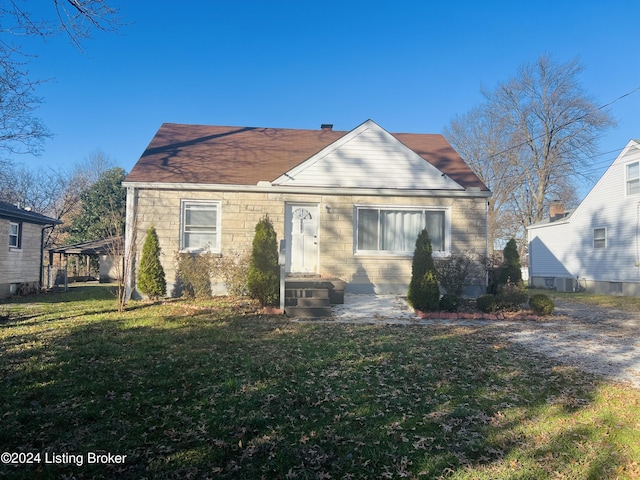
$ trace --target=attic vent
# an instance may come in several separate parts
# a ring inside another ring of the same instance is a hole
[[[324,130],[330,130],[330,132],[333,128],[333,124],[321,124],[321,129]]]

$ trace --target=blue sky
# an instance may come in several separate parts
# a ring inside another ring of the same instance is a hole
[[[100,150],[129,172],[163,122],[312,129],[331,122],[336,130],[350,130],[370,118],[390,132],[440,133],[455,115],[465,113],[482,101],[481,87],[491,88],[515,75],[518,67],[547,53],[560,63],[577,57],[586,68],[581,78],[586,90],[600,106],[640,87],[640,39],[634,26],[638,0],[581,1],[570,0],[506,1],[325,1],[195,1],[179,3],[138,0],[134,2],[114,1],[125,23],[116,34],[100,33],[83,43],[84,52],[80,52],[63,36],[45,41],[29,41],[24,47],[38,55],[28,66],[33,78],[52,78],[36,91],[45,101],[37,113],[54,135],[40,157],[16,157],[14,161],[30,166],[66,169]],[[593,174],[599,176],[631,138],[640,138],[640,90],[614,103],[610,108],[619,125],[605,134],[600,151],[611,152],[593,159]],[[46,0],[27,6],[35,13],[53,12],[53,2]]]

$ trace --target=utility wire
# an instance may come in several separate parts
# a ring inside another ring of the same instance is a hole
[[[596,110],[601,110],[610,106],[622,99],[626,97],[631,95],[640,90],[640,85],[632,90],[622,95],[607,103],[596,108]],[[525,141],[518,144],[510,147],[504,150],[489,156],[488,159],[491,159],[498,156],[528,144],[529,142]],[[571,124],[581,120],[589,115],[588,113],[583,115],[572,120],[567,121],[565,124],[561,125],[558,129],[563,128]],[[533,138],[533,141],[543,137],[545,134],[541,134]]]

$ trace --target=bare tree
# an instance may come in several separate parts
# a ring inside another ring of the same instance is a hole
[[[505,151],[509,148],[499,135],[499,131],[492,117],[485,114],[484,109],[476,107],[466,114],[454,117],[444,133],[447,138],[457,149],[460,154],[493,193],[489,206],[488,216],[489,244],[492,248],[497,239],[507,236],[510,223],[508,205],[511,199],[511,193],[516,186],[516,181],[510,173],[508,155],[496,155],[500,152]]]
[[[36,94],[36,87],[44,80],[30,78],[27,67],[29,59],[35,54],[23,50],[21,40],[26,37],[48,37],[64,30],[74,45],[80,48],[81,40],[87,38],[93,30],[112,31],[120,24],[116,10],[110,7],[106,0],[52,0],[50,15],[43,17],[29,13],[27,1],[7,0],[0,4],[0,150],[10,154],[37,154],[41,152],[44,140],[50,136],[50,132],[34,113],[42,101]]]
[[[0,200],[13,204],[31,208],[37,212],[70,223],[72,217],[80,211],[82,195],[94,185],[106,171],[114,167],[115,163],[110,157],[100,150],[96,150],[85,158],[83,162],[77,164],[72,170],[40,169],[30,169],[26,167],[16,167],[9,165],[0,170]],[[61,227],[47,230],[46,247],[63,244],[68,236]]]
[[[570,202],[575,199],[575,189],[578,178],[583,177],[588,158],[596,153],[599,139],[606,129],[615,125],[609,113],[595,103],[584,90],[579,80],[583,68],[576,59],[559,64],[546,55],[542,55],[537,61],[521,67],[513,78],[499,85],[492,91],[483,91],[486,102],[465,116],[454,118],[444,134],[469,162],[474,170],[494,192],[492,235],[494,240],[512,237],[523,238],[524,227],[543,218],[548,214],[548,203],[557,198]]]

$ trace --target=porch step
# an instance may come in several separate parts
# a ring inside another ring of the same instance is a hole
[[[344,303],[344,294],[346,283],[344,280],[337,278],[324,278],[317,276],[306,276],[302,277],[292,276],[285,279],[285,288],[293,290],[298,289],[327,289],[329,296],[330,304],[335,305]]]
[[[312,277],[306,276],[301,278],[290,277],[285,280],[285,313],[289,316],[301,318],[315,318],[328,317],[332,315],[331,304],[344,303],[344,287],[345,283],[339,279],[326,279],[318,277]]]

